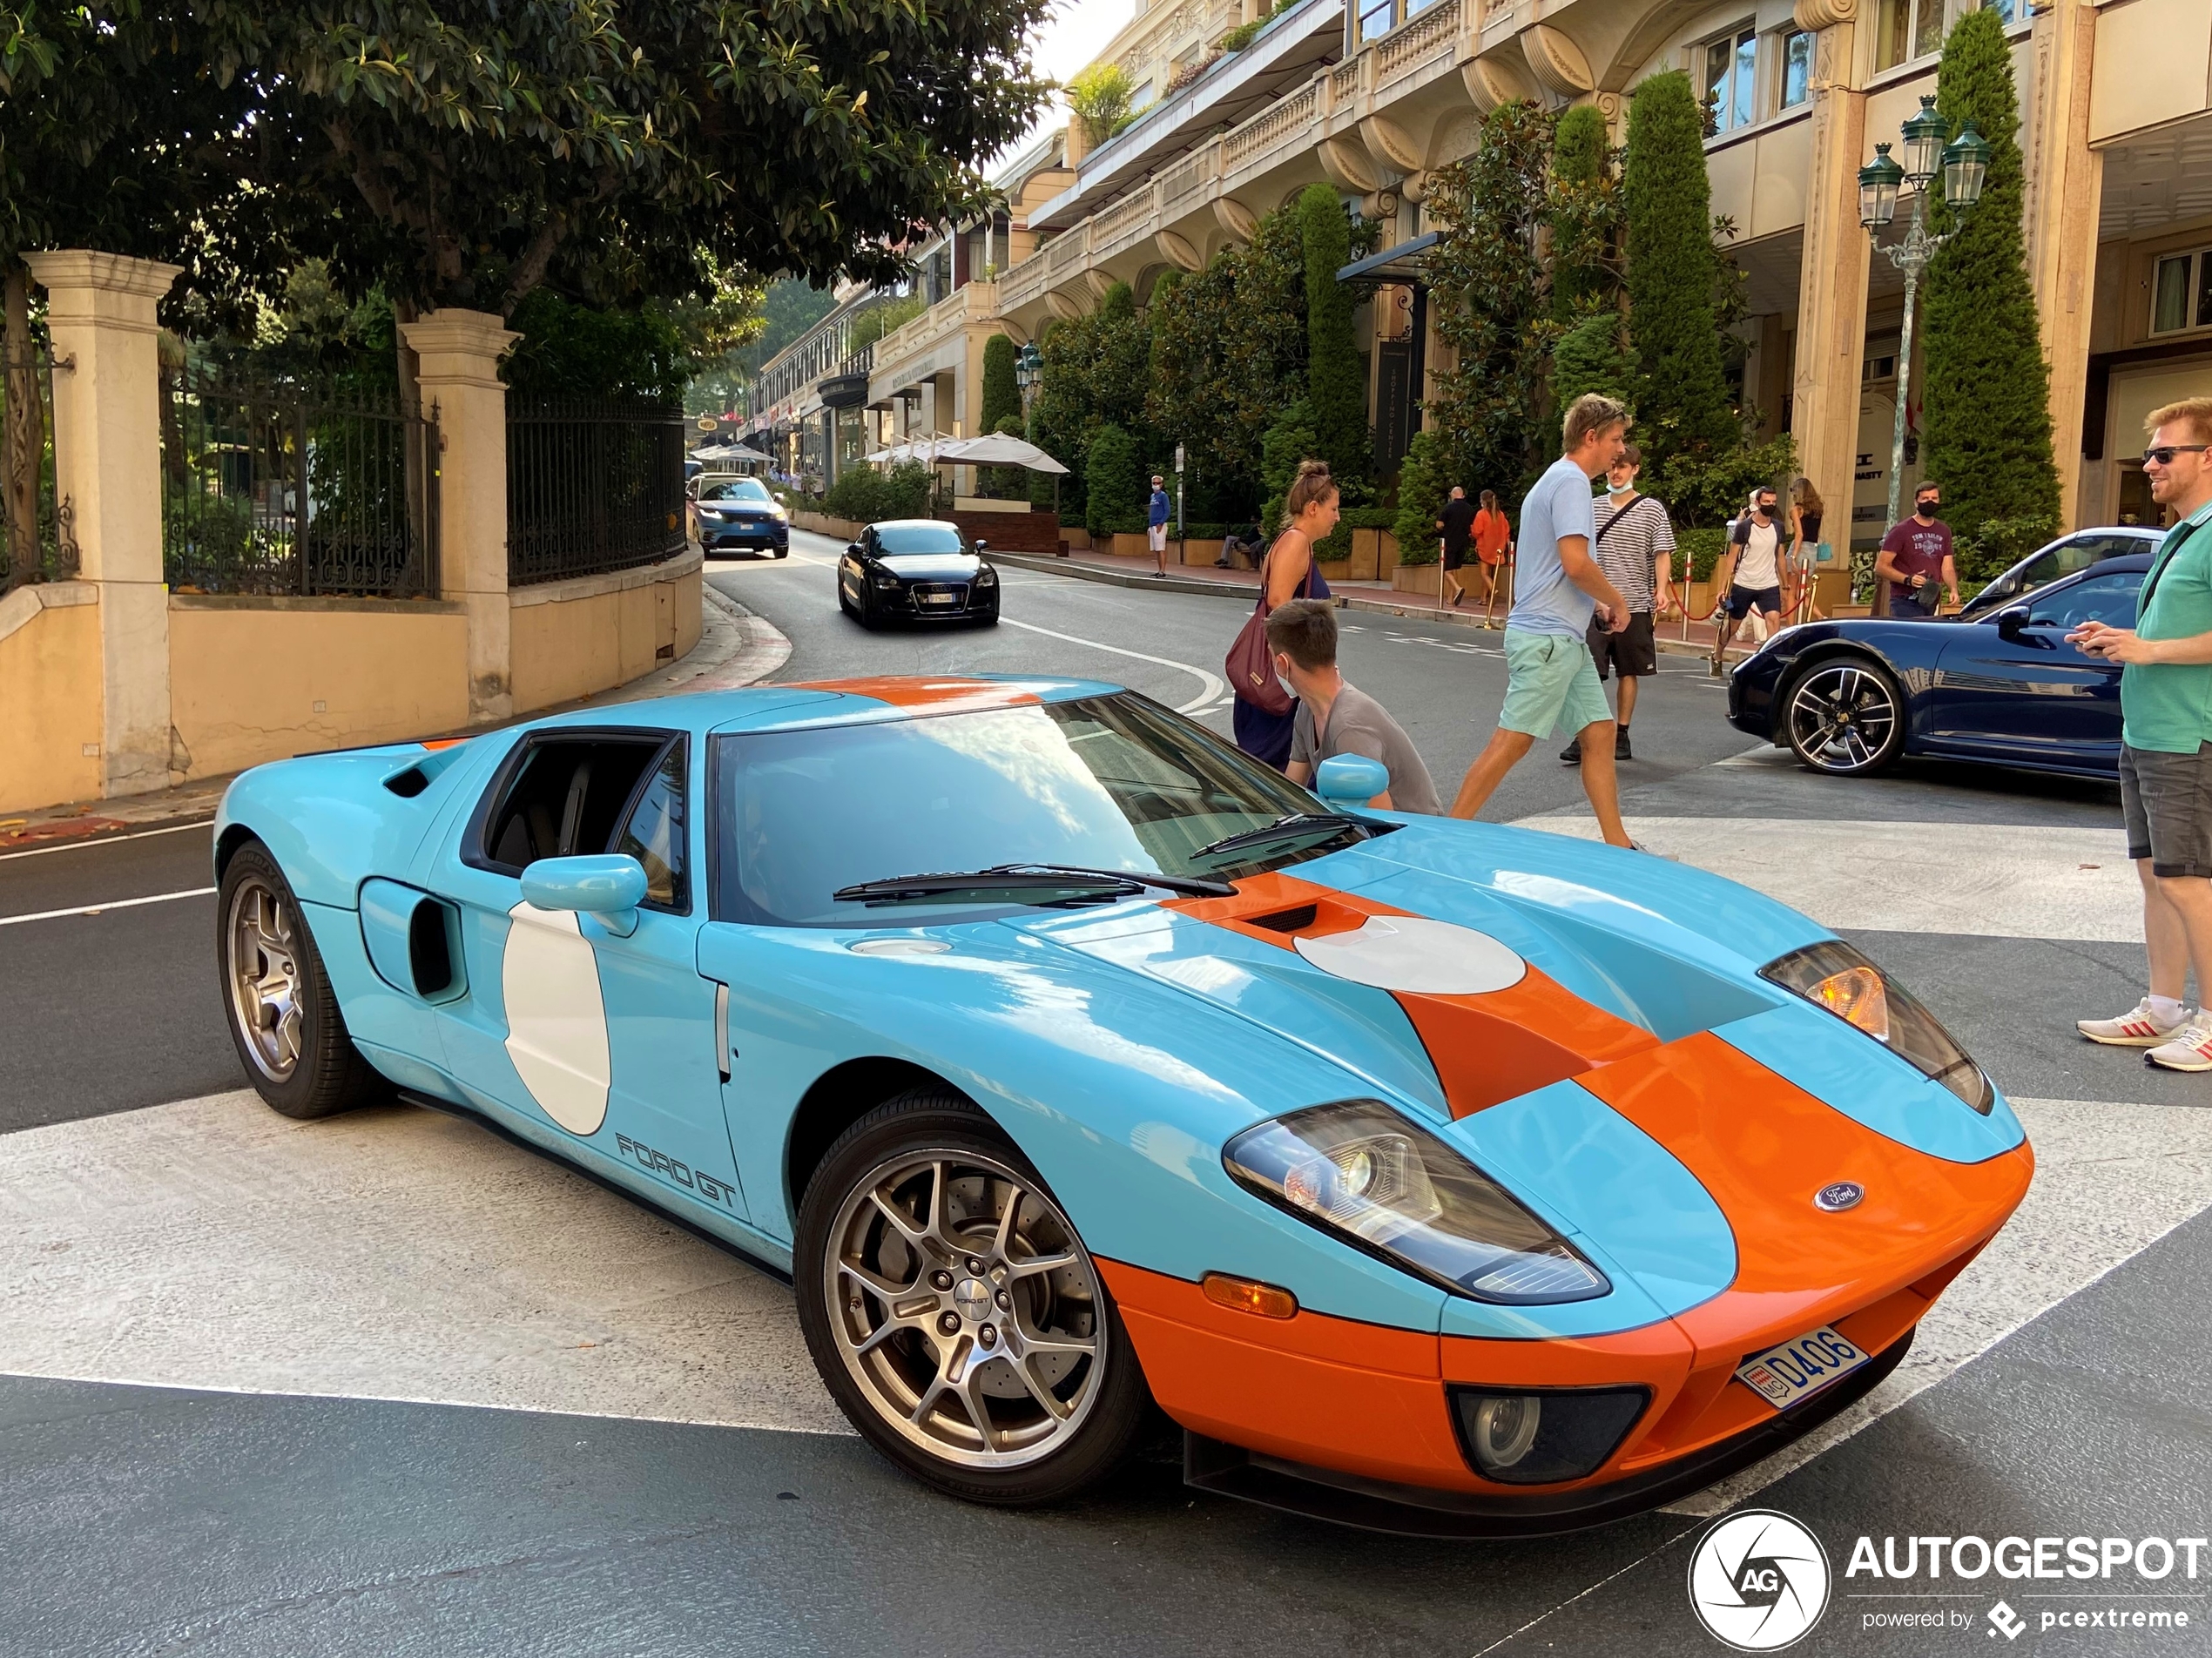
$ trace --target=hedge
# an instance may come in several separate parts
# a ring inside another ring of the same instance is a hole
[[[823,497],[823,508],[830,516],[861,523],[927,516],[933,478],[929,467],[912,461],[894,467],[887,475],[880,473],[871,467],[857,467],[840,475]]]
[[[1673,569],[1676,580],[1682,580],[1684,557],[1688,558],[1689,579],[1694,582],[1709,581],[1725,546],[1726,530],[1721,527],[1693,528],[1678,526],[1675,531],[1677,546]]]

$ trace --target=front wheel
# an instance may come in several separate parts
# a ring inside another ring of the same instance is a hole
[[[1784,707],[1784,736],[1797,758],[1808,767],[1833,776],[1871,775],[1891,764],[1903,747],[1905,706],[1900,687],[1886,671],[1856,655],[1817,664],[1791,686]]]
[[[273,1109],[291,1118],[314,1119],[384,1096],[389,1090],[354,1047],[295,896],[274,859],[256,842],[239,848],[226,867],[219,891],[217,952],[233,1039],[253,1086]]]
[[[923,1091],[878,1107],[837,1141],[810,1182],[800,1207],[794,1266],[801,1324],[819,1372],[846,1417],[888,1458],[921,1481],[970,1501],[1029,1506],[1065,1499],[1103,1479],[1125,1458],[1144,1422],[1150,1397],[1135,1354],[1096,1264],[1035,1170],[987,1117],[959,1098]]]

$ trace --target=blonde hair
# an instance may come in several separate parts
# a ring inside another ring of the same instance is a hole
[[[2212,397],[2192,397],[2175,401],[2152,411],[2145,420],[2145,434],[2147,437],[2154,435],[2163,425],[2180,422],[2188,424],[2195,441],[2212,441]]]
[[[1296,520],[1308,507],[1324,502],[1338,491],[1326,461],[1308,459],[1302,462],[1286,492],[1284,509],[1286,519]]]
[[[1628,412],[1621,402],[1592,392],[1578,397],[1565,413],[1562,428],[1563,449],[1569,454],[1581,448],[1590,437],[1617,423],[1625,427],[1629,421]]]

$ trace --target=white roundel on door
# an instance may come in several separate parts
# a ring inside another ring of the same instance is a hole
[[[593,946],[583,936],[575,913],[543,910],[523,901],[512,909],[501,976],[509,1028],[505,1048],[532,1097],[556,1123],[578,1136],[594,1134],[604,1122],[610,1077],[610,1041]]]

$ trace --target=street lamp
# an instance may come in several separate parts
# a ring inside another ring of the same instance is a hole
[[[1992,149],[1969,119],[1955,139],[1946,144],[1948,123],[1935,109],[1936,97],[1924,94],[1919,111],[1902,125],[1905,163],[1892,158],[1890,143],[1877,144],[1875,158],[1858,171],[1861,220],[1875,244],[1905,278],[1904,313],[1897,366],[1897,385],[1887,503],[1887,523],[1898,522],[1918,281],[1933,257],[1956,231],[1932,233],[1924,221],[1930,185],[1941,176],[1945,204],[1955,212],[1970,209],[1980,199]],[[1894,221],[1901,186],[1912,196],[1912,217],[1905,237],[1894,246],[1882,246],[1879,234]]]
[[[1026,418],[1031,399],[1042,377],[1042,354],[1035,342],[1031,341],[1022,346],[1016,356],[1015,375]]]

